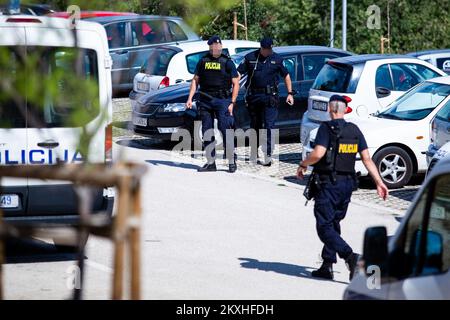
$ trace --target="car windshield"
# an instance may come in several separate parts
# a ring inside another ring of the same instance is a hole
[[[312,86],[313,89],[325,91],[345,93],[350,93],[349,82],[352,75],[353,69],[351,66],[344,65],[338,64],[332,64],[328,63],[323,66],[318,75]]]
[[[408,120],[412,121],[424,119],[426,117],[445,99],[450,95],[450,85],[430,82],[423,82],[415,87],[398,99],[387,109],[377,114],[376,116],[382,118],[388,118],[400,120]]]

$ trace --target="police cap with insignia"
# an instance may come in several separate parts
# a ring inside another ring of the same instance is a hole
[[[217,43],[222,44],[222,42],[219,36],[217,35],[213,35],[215,36],[210,37],[207,43],[209,45],[213,45],[211,44]]]

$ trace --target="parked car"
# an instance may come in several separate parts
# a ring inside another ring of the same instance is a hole
[[[450,101],[436,114],[431,124],[431,138],[429,147],[427,153],[427,162],[429,167],[428,171],[430,171],[435,164],[439,160],[447,154],[449,148],[450,136]]]
[[[344,299],[348,300],[361,299],[422,300],[450,300],[450,162],[450,158],[438,163],[432,173],[428,177],[412,201],[395,234],[389,240],[385,227],[371,227],[365,231],[363,255],[359,270],[344,292]]]
[[[437,150],[429,160],[427,158],[428,166],[427,175],[429,175],[431,171],[437,163],[443,159],[448,158],[450,158],[450,142],[446,142],[439,150]]]
[[[312,130],[318,128],[321,122],[330,120],[327,108],[329,98],[334,94],[340,94],[349,97],[351,101],[347,110],[346,118],[365,117],[386,107],[408,90],[420,82],[447,74],[427,62],[409,56],[369,54],[335,59],[325,64],[316,79],[309,93],[308,110],[303,118],[301,128],[301,142],[305,147],[308,143],[309,135]],[[306,158],[306,149],[304,148],[302,156]]]
[[[432,50],[413,52],[407,54],[409,55],[421,59],[430,63],[448,74],[450,74],[450,49],[442,49],[438,50]]]
[[[159,89],[167,86],[191,81],[194,75],[195,69],[198,62],[203,56],[207,54],[209,49],[206,41],[199,41],[195,42],[182,43],[177,45],[168,45],[159,47],[155,47],[149,55],[141,69],[134,79],[133,86],[133,90],[137,93],[145,94],[151,91]],[[251,49],[255,49],[259,48],[259,43],[254,41],[234,40],[223,40],[223,53],[227,55],[231,55]]]
[[[302,116],[306,109],[307,98],[309,89],[315,77],[325,62],[336,57],[347,56],[351,53],[337,49],[317,46],[288,46],[284,47],[275,47],[274,50],[284,58],[284,64],[287,68],[293,82],[293,89],[297,91],[294,107],[286,105],[287,90],[282,80],[279,85],[280,101],[279,116],[275,126],[280,130],[280,135],[298,135],[299,128]],[[185,118],[185,106],[189,93],[189,84],[184,83],[176,86],[172,86],[144,95],[131,92],[130,97],[133,108],[133,128],[136,133],[163,139],[170,139],[172,133],[181,128],[186,128],[193,131],[192,123]],[[245,128],[250,127],[250,119],[244,102],[245,88],[241,85],[235,110],[236,128]],[[241,61],[248,51],[231,57],[236,62]],[[196,137],[201,137],[201,125],[192,133]],[[240,82],[245,82],[245,76]]]
[[[16,15],[14,16],[0,16],[0,48],[4,62],[0,62],[0,72],[4,81],[17,82],[16,75],[24,75],[23,68],[29,68],[21,55],[40,55],[38,72],[43,72],[42,76],[50,77],[65,74],[71,76],[78,72],[73,58],[80,54],[82,63],[80,79],[97,82],[99,87],[93,86],[91,90],[99,102],[99,107],[93,106],[92,95],[80,97],[80,93],[70,90],[70,81],[64,78],[58,81],[58,86],[48,86],[40,93],[44,98],[41,103],[26,96],[16,97],[5,96],[6,91],[1,92],[0,119],[0,165],[23,165],[67,163],[79,163],[85,161],[78,149],[82,128],[68,124],[74,115],[72,111],[75,106],[85,106],[88,112],[78,115],[85,119],[83,123],[88,133],[93,134],[87,157],[91,163],[103,163],[112,161],[112,136],[111,63],[105,29],[99,24],[81,21],[75,31],[62,19],[56,18]],[[5,220],[11,224],[35,222],[52,224],[57,223],[71,225],[78,222],[78,199],[72,184],[66,182],[29,179],[2,178],[0,188],[0,207],[3,211]],[[97,188],[93,197],[93,213],[105,212],[112,213],[113,200],[111,188]],[[36,84],[25,81],[22,85],[26,88]],[[74,47],[74,31],[80,47]],[[54,242],[58,245],[61,239],[55,238]],[[58,97],[54,95],[58,89]],[[99,128],[96,132],[91,128]],[[61,99],[62,93],[66,99]]]
[[[366,118],[353,118],[349,120],[357,125],[364,134],[369,148],[369,152],[372,157],[385,184],[390,188],[400,188],[407,184],[414,173],[425,173],[427,169],[426,154],[430,140],[431,122],[435,116],[450,105],[450,76],[428,80],[417,85],[394,102],[389,107]],[[310,133],[309,143],[305,146],[305,152],[308,154],[313,150],[317,128]],[[365,177],[368,173],[361,160],[357,158],[355,170]]]
[[[129,93],[133,87],[133,80],[152,51],[153,47],[163,44],[174,44],[189,41],[197,41],[201,39],[180,17],[134,15],[128,15],[124,16],[111,16],[88,18],[85,20],[102,24],[106,30],[110,52],[113,62],[112,74],[114,94]]]

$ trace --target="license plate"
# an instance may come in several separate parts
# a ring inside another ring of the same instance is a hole
[[[134,117],[133,120],[133,124],[137,126],[143,126],[143,127],[147,126],[147,118]]]
[[[141,91],[149,91],[150,87],[149,88],[149,83],[145,82],[138,82],[137,85],[137,89]]]
[[[327,111],[328,109],[328,105],[326,102],[318,101],[314,101],[316,100],[312,101],[312,109],[322,111]]]
[[[6,194],[4,195],[0,195],[0,208],[18,208],[19,206],[19,196],[17,195]]]

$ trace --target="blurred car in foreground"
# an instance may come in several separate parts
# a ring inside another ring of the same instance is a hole
[[[372,227],[366,230],[364,239],[362,259],[359,263],[359,268],[353,279],[344,292],[344,300],[378,299],[405,300],[450,300],[450,294],[450,159],[445,159],[438,163],[419,190],[411,203],[396,232],[392,237],[388,237],[386,227]]]

